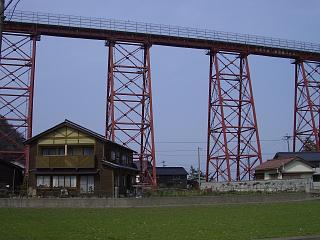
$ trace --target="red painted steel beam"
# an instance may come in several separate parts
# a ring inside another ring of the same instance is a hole
[[[320,84],[320,62],[316,62],[297,60],[295,63],[295,93],[294,116],[293,148],[293,151],[305,151],[305,144],[312,144],[316,151],[320,151],[320,141],[319,137],[320,131]]]
[[[252,179],[255,167],[262,163],[261,150],[252,87],[248,60],[246,55],[212,51],[210,55],[209,95],[208,106],[208,125],[207,152],[206,181],[236,181]],[[230,100],[235,104],[229,105]]]
[[[7,143],[6,148],[0,150],[0,154],[4,159],[9,158],[12,160],[25,160],[26,175],[28,175],[29,163],[28,148],[22,149],[24,148],[17,139],[16,132],[20,134],[24,139],[28,139],[32,137],[33,100],[35,73],[36,43],[39,39],[37,36],[19,33],[9,33],[3,32],[0,68],[0,118],[11,125],[12,130],[8,132],[0,131],[0,140]]]
[[[140,173],[142,184],[156,186],[156,164],[155,155],[154,132],[153,120],[152,97],[150,58],[150,46],[143,44],[132,44],[125,42],[114,42],[108,42],[109,49],[108,60],[107,97],[106,122],[106,138],[124,145],[131,148],[136,151],[134,158],[140,162]]]
[[[310,52],[303,51],[260,46],[256,45],[242,44],[230,42],[224,42],[200,39],[168,36],[152,34],[127,32],[108,30],[74,27],[70,27],[45,24],[39,24],[16,22],[4,22],[4,31],[16,33],[25,33],[37,35],[41,35],[61,37],[90,39],[114,41],[122,41],[132,43],[145,43],[147,44],[200,49],[216,49],[220,51],[224,51],[237,53],[241,53],[247,55],[257,55],[277,57],[281,58],[300,59],[316,61],[320,61],[320,53]]]

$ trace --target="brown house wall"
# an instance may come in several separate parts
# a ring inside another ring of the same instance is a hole
[[[36,179],[34,171],[36,170],[36,163],[37,149],[37,143],[30,145],[29,154],[29,174],[28,183],[29,187],[36,188]]]
[[[106,166],[102,164],[102,160],[106,160],[111,162],[120,163],[122,155],[125,154],[127,155],[130,161],[128,165],[132,165],[132,158],[133,152],[129,150],[111,142],[106,143],[96,138],[95,149],[95,167],[87,170],[99,172],[94,176],[95,188],[95,193],[102,196],[112,197],[114,194],[114,171],[119,171],[118,169],[114,169]],[[30,162],[29,166],[30,171],[29,176],[29,186],[33,189],[37,189],[36,172],[36,159],[38,152],[38,148],[37,141],[35,141],[30,144]],[[73,169],[69,168],[75,172],[71,174],[77,176],[77,191],[81,190],[80,189],[80,174],[77,174],[77,170],[73,168]],[[111,160],[111,151],[120,152],[119,160]],[[56,175],[54,169],[43,169],[47,171],[46,175]],[[59,170],[68,170],[64,168]]]
[[[96,169],[100,169],[101,167],[101,161],[104,157],[105,153],[104,152],[104,143],[100,142],[101,141],[96,141],[95,150],[95,165]]]
[[[115,162],[119,163],[120,160],[121,162],[121,156],[124,154],[126,154],[130,160],[130,164],[129,165],[133,163],[133,155],[132,151],[130,151],[126,149],[110,142],[105,145],[105,151],[106,153],[105,158],[106,160],[111,162]],[[119,161],[115,161],[111,159],[111,151],[119,152],[120,153],[120,157]]]
[[[114,193],[113,192],[114,188],[113,190],[114,183],[113,185],[113,170],[105,167],[102,167],[100,170],[100,188],[101,194],[106,196],[108,197],[112,197]]]

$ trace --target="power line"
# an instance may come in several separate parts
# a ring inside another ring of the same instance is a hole
[[[174,149],[170,150],[156,150],[156,152],[195,152],[198,150],[186,149]],[[207,151],[203,149],[200,151],[205,151],[203,152]]]
[[[1,13],[1,17],[2,17],[7,8],[10,6],[13,1],[14,0],[10,0],[10,1],[4,8]],[[2,0],[3,2],[5,1],[3,0]]]
[[[165,156],[172,157],[170,156],[175,157],[180,157],[178,156],[185,157],[196,157],[196,155],[186,154],[169,154],[157,153],[157,156]],[[261,155],[268,156],[275,155],[275,153],[264,153]],[[200,156],[208,156],[205,154],[200,154]]]
[[[10,21],[12,19],[14,12],[15,11],[18,4],[21,0],[18,0],[13,7],[11,13],[11,15],[8,21]],[[12,2],[11,0],[10,4]]]
[[[155,141],[155,143],[160,143],[160,144],[164,143],[169,144],[188,144],[188,143],[192,144],[192,143],[196,144],[203,143],[207,143],[207,141]],[[281,139],[264,139],[260,140],[260,142],[282,142],[285,140]],[[230,143],[235,143],[238,141],[230,141]],[[293,141],[293,139],[290,139],[290,141]]]
[[[154,152],[159,153],[174,152],[197,152],[197,150],[189,149],[169,149],[165,150],[157,150]],[[206,152],[208,150],[204,149],[199,150],[202,152]]]

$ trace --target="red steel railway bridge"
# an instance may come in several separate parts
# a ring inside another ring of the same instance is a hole
[[[320,121],[319,115],[320,107],[320,45],[289,40],[182,27],[105,19],[20,11],[7,11],[5,15],[10,16],[10,20],[4,20],[0,68],[0,111],[1,123],[8,122],[13,126],[12,132],[4,132],[0,125],[0,139],[10,142],[13,146],[17,145],[13,132],[18,131],[27,139],[32,136],[33,97],[34,93],[36,58],[36,46],[41,36],[79,38],[105,41],[108,51],[108,65],[105,134],[106,138],[128,146],[136,151],[135,159],[140,161],[140,171],[143,182],[156,186],[156,162],[154,137],[150,53],[151,45],[158,45],[187,48],[204,49],[208,51],[209,72],[208,85],[207,153],[206,176],[207,180],[224,181],[251,179],[254,167],[262,162],[260,142],[248,58],[249,54],[292,59],[295,66],[295,89],[293,139],[293,151],[300,151],[306,142],[313,142],[320,151],[319,133]],[[26,173],[28,173],[28,149],[9,151],[0,148],[0,156],[13,153],[18,158],[26,158]],[[148,170],[148,166],[152,166],[152,171]]]

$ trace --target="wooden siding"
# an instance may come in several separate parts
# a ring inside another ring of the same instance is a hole
[[[38,145],[75,145],[79,144],[83,145],[85,144],[94,145],[95,143],[95,139],[87,135],[76,129],[71,128],[66,126],[46,135],[40,139],[38,141]]]
[[[36,156],[36,168],[88,168],[93,168],[95,167],[95,163],[94,156]]]
[[[111,142],[109,142],[105,144],[105,159],[110,162],[113,162],[119,164],[123,164],[121,159],[122,157],[122,155],[126,155],[128,158],[128,164],[126,164],[126,165],[131,167],[133,163],[133,151],[131,151],[118,145]],[[112,159],[111,154],[112,150],[113,151],[116,153],[118,153],[119,158],[117,158],[114,160]]]
[[[114,193],[114,189],[113,174],[113,169],[109,169],[104,167],[102,167],[100,173],[100,188],[101,194],[106,196],[109,197],[113,197]]]
[[[77,129],[74,129],[68,126],[62,126],[62,127],[40,137],[35,141],[30,144],[30,165],[29,186],[30,188],[40,190],[36,185],[36,181],[37,169],[47,169],[46,173],[40,175],[56,175],[55,173],[56,169],[63,170],[74,168],[88,168],[96,170],[98,173],[94,174],[95,190],[95,194],[103,196],[112,197],[114,194],[114,180],[115,172],[121,172],[124,170],[116,170],[110,167],[106,167],[102,164],[102,160],[110,161],[111,151],[118,152],[120,159],[115,160],[112,162],[120,162],[122,155],[128,155],[128,165],[131,166],[133,161],[133,152],[114,143],[99,139],[85,133]],[[78,156],[68,155],[42,156],[42,149],[51,147],[55,148],[60,147],[65,147],[68,146],[94,146],[94,156]],[[78,173],[74,173],[77,177],[77,186],[76,191],[79,192],[80,176]],[[51,191],[56,191],[58,188],[50,188],[42,190]],[[134,179],[135,173],[131,173]],[[123,192],[127,192],[125,188]]]

